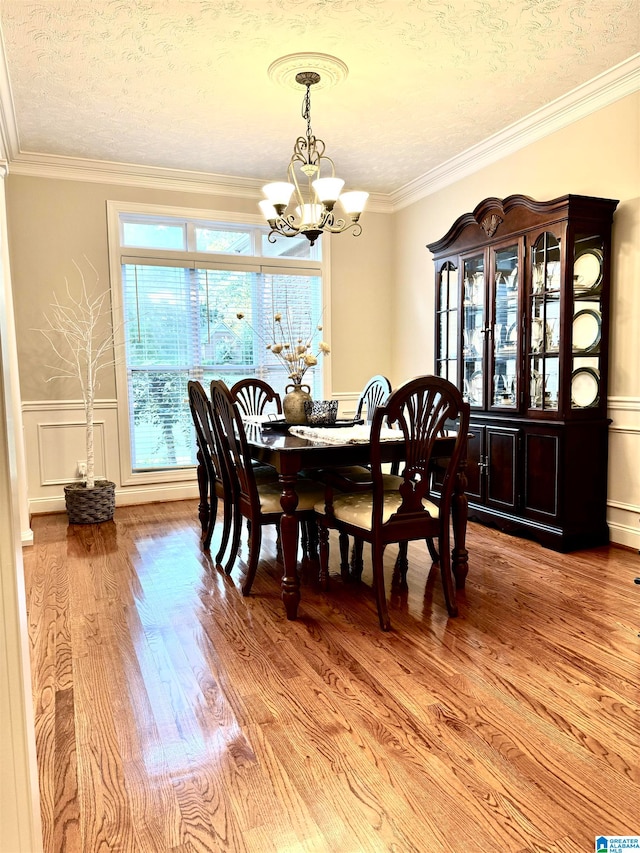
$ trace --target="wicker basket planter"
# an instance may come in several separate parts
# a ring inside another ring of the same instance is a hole
[[[114,514],[115,506],[115,483],[105,480],[96,480],[93,488],[88,489],[84,483],[75,483],[65,486],[64,490],[66,507],[70,524],[86,524],[99,523],[111,520]]]

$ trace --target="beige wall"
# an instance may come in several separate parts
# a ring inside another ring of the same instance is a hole
[[[433,370],[433,335],[434,275],[432,257],[425,245],[442,237],[458,216],[473,210],[480,201],[489,196],[503,198],[516,192],[540,200],[549,200],[569,193],[620,199],[614,219],[613,280],[612,289],[612,341],[610,391],[612,396],[626,395],[637,397],[640,393],[640,348],[636,345],[640,337],[640,92],[609,106],[398,212],[395,216],[395,283],[396,301],[393,364],[393,378],[395,383],[418,372]]]
[[[426,244],[442,237],[459,215],[472,211],[479,202],[490,196],[502,198],[518,192],[542,201],[568,194],[599,196],[621,200],[614,217],[613,242],[611,340],[609,391],[610,438],[608,516],[612,541],[640,548],[640,332],[640,92],[623,99],[551,135],[396,213],[395,218],[395,316],[392,381],[396,384],[417,373],[434,371],[434,267]]]
[[[612,294],[612,342],[609,410],[613,420],[610,463],[610,518],[613,540],[636,546],[640,537],[637,520],[640,504],[640,422],[640,218],[640,93],[635,93],[393,214],[366,213],[361,237],[345,235],[331,239],[331,304],[328,325],[331,330],[330,391],[341,399],[342,410],[346,411],[367,378],[374,372],[386,373],[395,385],[415,375],[433,371],[434,295],[433,263],[425,244],[441,237],[458,216],[473,209],[482,198],[522,193],[544,201],[568,193],[600,196],[621,199],[615,216]],[[60,482],[76,473],[49,474],[40,458],[40,469],[34,468],[38,429],[44,419],[41,406],[49,406],[49,421],[64,419],[75,424],[79,417],[72,409],[56,410],[56,401],[78,400],[78,390],[71,381],[45,382],[48,353],[44,340],[31,330],[42,325],[42,314],[54,290],[60,292],[65,276],[75,276],[71,261],[86,254],[98,269],[103,283],[108,281],[106,199],[212,210],[256,213],[255,200],[155,189],[11,175],[5,180],[22,399],[40,405],[37,413],[25,411],[30,495],[35,512],[55,508],[45,501],[34,506],[33,495],[61,495]],[[105,474],[118,482],[117,450],[112,423],[118,414],[109,402],[116,397],[114,377],[105,374],[99,396],[104,402]],[[153,492],[130,494],[129,500],[152,499]]]
[[[8,175],[7,184],[7,206],[22,396],[24,400],[69,400],[78,398],[78,389],[72,380],[45,381],[50,372],[44,367],[49,355],[45,339],[31,330],[42,327],[42,314],[49,304],[53,292],[63,294],[65,277],[78,281],[72,261],[86,255],[98,270],[102,282],[108,285],[108,256],[106,222],[106,199],[210,210],[258,213],[254,200],[83,182]],[[345,394],[357,391],[372,372],[390,370],[391,353],[387,333],[390,322],[390,284],[392,267],[390,214],[367,213],[364,233],[358,238],[346,235],[333,239],[331,261],[332,291],[332,315],[330,319],[333,354],[330,363],[333,391]],[[114,375],[105,372],[98,397],[109,399],[116,397]]]
[[[368,213],[364,215],[363,234],[356,238],[343,236],[331,239],[331,277],[332,351],[331,364],[333,392],[339,395],[357,393],[374,373],[390,373],[394,343],[391,332],[395,298],[393,290],[392,216]]]
[[[98,270],[100,282],[90,275],[87,282],[96,293],[109,284],[106,200],[121,201],[213,211],[257,214],[256,200],[117,185],[11,175],[6,179],[8,231],[11,260],[20,383],[23,409],[29,506],[32,513],[64,509],[63,484],[77,478],[77,463],[84,458],[84,415],[79,402],[79,388],[72,378],[46,382],[53,371],[46,366],[54,361],[47,341],[34,330],[43,327],[43,313],[52,302],[53,292],[63,298],[66,277],[77,286],[79,279],[73,260],[88,270],[84,254]],[[372,372],[388,373],[391,365],[392,261],[392,239],[391,214],[368,212],[362,236],[343,235],[332,239],[330,257],[332,300],[324,324],[330,332],[332,352],[327,362],[329,370],[326,392],[339,397],[342,413],[352,411],[359,391]],[[103,372],[96,405],[96,473],[117,483],[117,504],[192,497],[197,494],[193,471],[181,479],[152,477],[143,485],[123,482],[127,475],[120,466],[121,444],[126,431],[120,427],[114,371]]]

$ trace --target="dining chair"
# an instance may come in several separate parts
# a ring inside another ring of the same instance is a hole
[[[265,414],[265,410],[273,404],[277,414],[282,414],[282,402],[279,394],[265,381],[254,377],[249,377],[238,381],[230,388],[231,398],[237,403],[243,418],[261,416]]]
[[[385,403],[392,391],[391,383],[387,377],[377,374],[370,378],[361,392],[357,402],[354,419],[356,421],[363,419],[370,423],[377,408]],[[350,491],[354,485],[366,481],[371,482],[371,472],[369,466],[361,465],[354,465],[318,471],[316,478],[323,482],[328,482],[342,491]],[[341,572],[344,579],[350,575],[352,579],[359,579],[363,570],[363,541],[354,538],[349,564],[348,536],[344,535],[340,537]],[[397,473],[397,467],[392,467],[391,474],[383,475],[386,481]],[[386,482],[387,487],[397,484],[394,482]],[[406,558],[406,549],[403,553]]]
[[[218,500],[223,502],[223,527],[222,536],[215,563],[220,564],[227,545],[232,526],[232,494],[226,471],[221,459],[215,433],[210,401],[202,384],[191,379],[188,383],[189,405],[196,433],[198,468],[198,478],[200,498],[199,515],[202,531],[202,546],[204,550],[209,550],[217,517]]]
[[[211,384],[211,402],[214,424],[223,460],[231,486],[234,506],[233,527],[230,555],[225,567],[225,573],[230,574],[239,549],[241,522],[242,517],[250,521],[248,566],[242,588],[243,595],[249,595],[255,576],[260,555],[262,527],[268,524],[278,524],[283,512],[280,504],[281,488],[277,482],[257,482],[247,442],[245,429],[239,405],[234,402],[229,389],[222,381],[214,380]],[[322,497],[324,492],[322,486],[300,476],[296,482],[296,491],[299,499],[296,514],[301,521],[309,522],[308,545],[311,558],[317,559],[317,533],[315,521],[314,506]]]
[[[457,616],[450,550],[450,519],[453,490],[460,463],[466,451],[470,410],[456,387],[446,379],[433,376],[422,376],[408,382],[393,392],[385,404],[376,408],[371,429],[371,482],[355,484],[351,493],[334,496],[330,485],[323,500],[316,505],[319,529],[321,575],[328,576],[329,548],[329,529],[335,529],[371,544],[374,588],[380,625],[383,630],[389,630],[390,622],[387,607],[383,567],[383,556],[386,545],[422,539],[438,541],[438,549],[428,548],[433,558],[438,558],[445,601],[450,616]],[[380,433],[384,424],[397,427],[404,445],[404,464],[394,488],[387,488],[384,481]],[[436,440],[445,433],[455,433],[453,450],[446,460],[439,460],[439,493],[432,492],[432,472],[437,453]]]

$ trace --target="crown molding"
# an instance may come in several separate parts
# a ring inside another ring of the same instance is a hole
[[[9,174],[60,180],[70,180],[131,186],[154,189],[242,198],[258,201],[263,198],[262,188],[264,180],[223,175],[215,173],[163,168],[124,163],[47,155],[30,152],[21,152],[9,162]],[[371,193],[367,205],[367,212],[390,213],[394,210],[390,198],[384,194]]]
[[[507,127],[393,192],[390,196],[394,210],[399,210],[478,171],[483,168],[591,114],[640,89],[640,52],[614,67]]]
[[[13,99],[11,88],[2,35],[0,30],[0,158],[9,161],[19,152],[19,144]]]
[[[371,193],[366,210],[377,213],[392,213],[458,181],[518,150],[640,89],[640,52],[499,132],[389,194]],[[0,36],[0,160],[7,160],[10,174],[57,179],[104,183],[259,200],[263,181],[218,174],[58,156],[21,151],[4,45]]]

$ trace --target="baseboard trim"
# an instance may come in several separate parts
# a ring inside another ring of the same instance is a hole
[[[640,552],[640,530],[633,527],[609,520],[608,523],[610,534],[610,540],[611,544],[621,545],[631,548],[636,551]]]
[[[160,485],[156,484],[148,486],[131,487],[116,489],[116,507],[146,503],[192,499],[197,499],[199,495],[197,483],[168,483]],[[65,503],[63,494],[55,496],[31,499],[29,503],[30,515],[38,515],[65,511]]]

